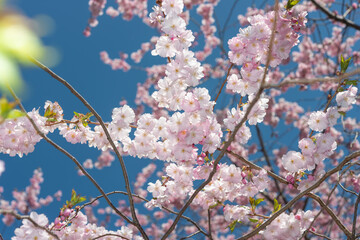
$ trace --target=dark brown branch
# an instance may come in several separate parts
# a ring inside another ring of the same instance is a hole
[[[283,82],[276,84],[265,84],[264,88],[268,89],[269,88],[278,88],[289,85],[309,85],[324,82],[339,82],[345,79],[355,75],[360,74],[360,68],[358,68],[349,73],[345,73],[337,77],[319,78],[308,79],[306,78],[292,79],[284,80]]]
[[[271,216],[268,220],[258,227],[244,236],[237,239],[240,240],[244,240],[254,236],[257,234],[267,226],[273,221],[281,214],[291,207],[300,199],[304,196],[309,193],[313,190],[320,186],[322,182],[323,182],[329,177],[333,174],[341,170],[343,166],[355,158],[359,157],[360,155],[360,151],[356,151],[346,157],[345,158],[338,166],[330,170],[325,174],[309,188],[300,193],[290,201],[283,207],[278,211]],[[348,231],[348,237],[351,237],[351,235]]]
[[[182,238],[179,240],[184,240],[192,237],[199,233],[201,231],[198,231],[188,236]]]
[[[212,240],[213,240],[212,235],[212,234],[211,231],[212,233],[211,226],[211,211],[212,210],[208,209],[208,225],[209,239]]]
[[[332,239],[322,234],[317,233],[313,231],[309,230],[308,232],[312,234],[326,239],[330,240]]]
[[[306,195],[318,202],[321,207],[327,212],[338,226],[346,235],[346,236],[350,236],[351,234],[349,230],[343,225],[341,221],[331,209],[324,203],[320,197],[314,194],[310,193],[306,194]]]
[[[8,214],[13,216],[17,219],[19,220],[23,220],[25,219],[29,221],[36,227],[41,229],[45,231],[50,235],[54,237],[55,239],[60,240],[60,238],[54,233],[50,231],[47,227],[43,226],[41,226],[37,223],[28,215],[20,215],[16,213],[12,210],[10,210],[0,209],[0,214]],[[2,240],[2,237],[1,238]]]
[[[186,220],[195,226],[198,230],[197,234],[198,233],[201,233],[205,235],[205,236],[209,236],[197,223],[190,218],[185,216],[182,216],[180,217]],[[79,209],[83,209],[86,206],[90,205],[96,201],[104,196],[100,195],[91,200],[91,201],[80,206]],[[105,195],[120,194],[127,195],[127,193],[123,191],[113,191],[108,193]],[[170,213],[177,215],[178,213],[166,207],[162,206],[161,209],[163,209]],[[146,202],[148,202],[150,201],[145,198],[135,194],[133,194],[133,196]]]
[[[357,30],[360,30],[360,26],[356,24],[350,20],[346,19],[344,16],[340,16],[333,13],[328,9],[326,7],[319,3],[315,0],[310,0],[314,5],[329,17],[329,18],[341,23],[345,24],[345,25],[353,28]]]
[[[129,223],[133,225],[135,224],[117,209],[106,195],[102,188],[100,186],[92,177],[83,167],[79,162],[77,159],[64,149],[54,142],[43,133],[40,130],[33,120],[27,113],[27,112],[18,98],[11,88],[9,89],[15,100],[19,102],[19,106],[22,111],[26,114],[26,116],[38,134],[46,141],[55,148],[72,160],[81,171],[94,185],[99,191],[106,200],[109,205],[116,213],[122,217]]]
[[[214,101],[215,101],[216,104],[218,98],[219,97],[222,90],[224,86],[227,81],[228,77],[230,73],[231,68],[235,65],[233,64],[231,64],[229,68],[225,79],[221,86],[221,87]],[[214,104],[214,106],[213,109],[215,106]]]
[[[124,179],[126,188],[128,194],[130,209],[132,216],[134,224],[138,229],[141,233],[141,234],[145,239],[149,239],[148,238],[145,232],[142,228],[136,216],[135,208],[131,190],[129,179],[126,168],[125,164],[122,157],[114,143],[101,117],[95,110],[76,90],[65,80],[56,74],[47,67],[35,59],[31,57],[30,60],[36,65],[49,74],[49,75],[69,89],[71,93],[75,96],[86,106],[99,122],[112,148],[116,155],[119,160],[123,174]]]
[[[343,170],[338,178],[337,182],[334,186],[330,192],[328,196],[325,204],[328,205],[330,201],[332,195],[337,187],[337,186],[340,182],[342,177],[350,168],[354,163],[350,164]],[[318,217],[319,217],[323,210],[323,208],[320,209],[320,210],[314,218],[308,228],[308,229],[312,229],[311,228]],[[305,237],[307,232],[306,230],[303,234],[303,237]],[[305,201],[308,201],[308,199],[307,197]]]
[[[225,143],[221,151],[215,160],[213,164],[213,168],[208,177],[194,192],[179,212],[179,214],[174,221],[168,230],[161,239],[165,240],[175,228],[176,225],[180,219],[181,215],[185,212],[197,195],[206,185],[210,183],[217,170],[217,166],[227,150],[227,149],[234,140],[236,134],[241,127],[246,121],[252,109],[260,98],[260,97],[264,90],[264,86],[265,80],[270,63],[273,44],[275,36],[275,32],[277,21],[278,14],[275,14],[275,18],[274,20],[272,32],[269,44],[269,50],[267,54],[267,59],[265,67],[263,76],[259,90],[252,101],[249,104],[244,116],[239,123],[235,127],[232,133],[229,138]],[[275,12],[279,11],[278,10],[278,0],[276,0],[275,5]]]
[[[241,156],[231,151],[225,151],[229,154],[234,156],[244,163],[251,167],[252,168],[258,170],[265,170],[269,176],[270,176],[282,183],[287,184],[287,185],[290,184],[287,180],[276,174],[271,171],[269,171],[247,160]]]
[[[257,134],[258,136],[261,148],[261,152],[262,151],[265,158],[265,160],[268,166],[270,167],[272,173],[273,172],[274,172],[273,168],[271,164],[270,159],[267,153],[262,136],[260,130],[259,126],[257,125],[255,125]],[[283,192],[279,185],[278,180],[275,178],[274,177],[275,186],[278,192],[278,194],[283,200],[285,204],[288,202],[286,198],[285,197],[282,192]]]
[[[108,234],[104,234],[94,238],[91,240],[94,240],[102,238],[109,236],[113,236],[120,237],[123,239],[129,240],[131,239],[122,236],[118,234],[110,233],[106,233]]]
[[[360,200],[360,193],[357,197],[355,204],[354,214],[353,218],[352,233],[352,239],[355,239],[356,237],[356,229],[357,217],[358,207]]]

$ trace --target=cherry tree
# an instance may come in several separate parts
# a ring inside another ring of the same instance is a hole
[[[232,11],[241,1],[227,1],[229,16],[222,27],[216,17],[220,0],[157,0],[155,4],[142,0],[108,2],[104,0],[89,0],[90,18],[83,32],[84,36],[90,38],[102,15],[130,21],[134,18],[141,18],[145,27],[156,29],[158,34],[142,44],[140,49],[131,53],[121,53],[119,58],[112,58],[113,52],[99,52],[101,61],[113,70],[128,71],[139,66],[145,54],[161,60],[161,64],[141,68],[148,75],[138,83],[134,109],[125,99],[109,113],[112,121],[104,121],[93,106],[66,80],[42,63],[41,57],[46,51],[37,37],[20,20],[14,21],[15,13],[7,13],[3,4],[0,21],[0,63],[8,68],[0,67],[0,87],[12,96],[0,99],[0,149],[3,154],[25,158],[35,150],[37,142],[44,141],[74,162],[81,178],[87,178],[99,193],[94,196],[83,196],[82,189],[72,190],[70,199],[63,199],[61,190],[45,197],[40,194],[40,184],[45,184],[42,169],[35,169],[29,185],[24,191],[13,190],[13,199],[0,198],[0,212],[3,224],[10,226],[22,219],[10,239],[291,239],[357,239],[360,235],[358,208],[360,200],[360,160],[358,92],[360,23],[356,23],[359,3],[355,1],[295,0],[268,2],[262,6],[254,4],[242,15]],[[43,104],[44,108],[25,109],[17,94],[21,79],[17,73],[18,64],[32,64],[48,74],[48,78],[63,85],[87,108],[87,112],[74,112],[74,116],[67,116],[58,102],[50,99]],[[124,186],[107,193],[90,172],[94,169],[100,170],[116,164],[120,165]],[[98,150],[99,156],[96,163],[89,159],[82,161],[51,139],[55,135],[60,135],[70,144],[83,144]],[[125,159],[137,157],[148,164],[137,173],[135,183],[131,182]],[[51,204],[55,198],[64,203],[62,208],[53,210],[59,215],[52,219],[42,212],[43,206]],[[313,98],[311,104],[292,100],[294,95]],[[224,37],[230,28],[236,28],[236,33],[229,38]],[[0,177],[6,168],[6,162],[0,159]],[[98,221],[99,215],[113,216],[111,220]],[[232,14],[237,15],[237,22],[231,26],[229,20]],[[5,184],[0,187],[0,194],[6,188]],[[286,135],[290,132],[295,144]],[[113,196],[118,196],[119,202],[113,201]]]

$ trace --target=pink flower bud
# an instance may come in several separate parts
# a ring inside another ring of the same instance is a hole
[[[55,217],[54,224],[57,225],[60,223],[60,218],[58,216],[56,219]]]
[[[204,164],[204,160],[200,155],[197,159],[197,164],[200,165]]]
[[[70,216],[71,212],[72,211],[68,208],[64,210],[63,215],[63,216],[67,218],[68,217]]]

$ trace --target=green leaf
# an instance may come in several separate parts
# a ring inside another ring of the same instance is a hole
[[[80,117],[79,113],[78,113],[74,111],[74,115],[78,117]]]
[[[341,87],[338,89],[338,92],[342,92],[346,90],[345,89]]]
[[[12,119],[24,116],[26,115],[25,113],[17,109],[14,109],[10,111],[6,118],[8,119]]]
[[[275,198],[274,201],[274,213],[278,207],[278,205],[279,205],[277,200]]]
[[[345,117],[346,116],[346,112],[340,111],[338,111],[339,114]]]
[[[254,203],[256,207],[258,205],[263,201],[265,200],[261,198],[260,198],[254,201],[256,202]]]
[[[86,197],[80,197],[78,203],[80,203],[86,201]]]
[[[255,202],[255,199],[251,197],[249,197],[249,202],[252,207],[255,207],[255,203],[254,205]]]
[[[86,118],[89,118],[94,115],[90,112],[85,115]]]
[[[72,188],[71,200],[69,201],[73,202],[75,200],[76,196],[76,191],[73,189]]]
[[[54,118],[56,117],[56,113],[52,111],[53,110],[49,107],[51,106],[48,106],[45,111],[44,116],[44,117],[49,118]]]
[[[280,210],[281,208],[281,203],[280,205],[276,199],[274,199],[274,210],[273,211],[274,213]]]
[[[220,203],[216,203],[214,204],[209,206],[209,209],[212,209],[218,206],[219,204]]]
[[[288,0],[286,7],[286,10],[289,10],[301,1],[299,0]]]
[[[343,56],[341,54],[341,64],[340,62],[341,68],[341,73],[345,73],[347,69],[351,59],[351,57],[349,57],[349,58],[345,60]]]
[[[231,232],[233,232],[236,226],[236,224],[239,222],[236,220],[234,221],[228,226]]]
[[[86,198],[81,196],[77,194],[75,190],[72,190],[72,193],[70,203],[67,202],[68,205],[71,204],[71,208],[72,207],[86,200]]]
[[[249,218],[250,221],[254,223],[257,223],[258,221],[258,219]]]
[[[12,109],[13,108],[6,98],[4,97],[3,96],[0,100],[0,114],[5,120],[7,117],[7,116]]]
[[[358,82],[358,80],[346,80],[344,83],[347,85],[352,85],[357,86]]]
[[[54,118],[51,118],[47,119],[47,122],[54,122],[58,121]]]

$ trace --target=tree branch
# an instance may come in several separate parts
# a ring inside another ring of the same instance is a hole
[[[201,231],[198,231],[188,236],[182,238],[179,240],[184,240],[192,237],[199,233]]]
[[[181,216],[190,205],[197,195],[206,185],[210,183],[217,170],[217,165],[220,161],[224,155],[230,145],[235,138],[236,134],[241,127],[246,121],[252,109],[260,98],[261,95],[264,89],[265,80],[270,63],[273,43],[274,42],[275,32],[277,21],[278,14],[275,14],[275,18],[274,20],[272,32],[269,44],[269,50],[267,54],[267,59],[265,67],[263,76],[259,90],[252,101],[249,104],[244,116],[240,122],[240,123],[236,125],[231,135],[230,136],[228,141],[226,141],[221,151],[215,160],[213,164],[213,168],[208,177],[194,192],[179,212],[179,214],[174,221],[168,230],[161,239],[164,240],[167,238],[174,229],[179,220]],[[275,12],[279,11],[278,10],[278,0],[276,0],[275,5]]]
[[[273,172],[274,172],[273,168],[271,164],[270,160],[265,147],[263,139],[261,134],[260,129],[258,125],[255,125],[256,130],[259,140],[261,148],[261,152],[262,151],[266,161],[267,164],[270,168],[272,173]],[[280,188],[277,178],[274,178],[275,186],[278,192],[278,196],[282,196],[281,197],[286,205],[287,201],[288,202],[286,198],[285,197],[282,192],[283,192]]]
[[[94,185],[99,191],[106,200],[109,205],[116,213],[122,217],[129,223],[133,225],[135,224],[117,209],[112,203],[103,190],[100,186],[92,177],[83,167],[79,162],[77,159],[64,149],[54,142],[43,133],[40,130],[34,121],[27,113],[20,100],[16,95],[12,89],[10,88],[11,93],[16,101],[18,101],[18,104],[20,108],[26,115],[26,116],[31,123],[34,128],[39,135],[55,148],[71,159],[82,172]]]
[[[340,82],[340,81],[355,75],[360,74],[360,68],[358,68],[349,73],[345,73],[337,77],[320,78],[306,79],[307,78],[292,79],[284,80],[283,82],[276,84],[265,84],[264,88],[268,89],[269,88],[278,88],[289,85],[309,85],[318,83],[322,82],[326,83],[327,82]]]
[[[123,239],[129,240],[131,239],[122,236],[118,234],[110,233],[106,233],[108,234],[104,234],[94,238],[91,240],[94,240],[102,238],[109,236],[121,237]]]
[[[65,80],[56,74],[47,67],[34,58],[30,57],[30,60],[36,65],[46,72],[56,80],[62,84],[69,89],[71,93],[75,96],[86,106],[99,122],[112,148],[116,155],[119,160],[123,174],[124,179],[126,188],[128,194],[130,209],[132,216],[134,224],[138,229],[141,233],[144,238],[148,240],[148,238],[145,232],[142,228],[136,216],[135,208],[130,185],[129,179],[126,168],[125,164],[122,157],[114,143],[101,117],[95,110],[76,90]]]
[[[352,232],[351,236],[352,234],[352,239],[355,239],[356,235],[356,225],[357,219],[358,205],[360,201],[360,193],[357,197],[355,204],[354,214],[353,219]]]
[[[190,218],[186,216],[182,216],[180,217],[186,220],[195,226],[198,230],[197,234],[198,233],[201,233],[208,237],[209,237],[209,234],[204,231],[197,223]],[[103,197],[103,195],[100,195],[91,200],[91,201],[80,206],[79,208],[82,209],[86,206],[90,205],[96,201],[97,200]],[[113,191],[108,193],[105,195],[120,194],[127,195],[127,193],[123,191]],[[166,207],[162,206],[161,209],[163,209],[170,213],[177,215],[178,213]],[[146,202],[148,202],[150,201],[145,198],[135,194],[133,194],[133,196],[142,200]]]
[[[56,234],[52,232],[44,226],[41,226],[37,223],[28,215],[21,215],[16,213],[12,210],[10,210],[0,209],[0,214],[8,214],[13,216],[17,219],[19,220],[23,220],[25,219],[29,221],[36,227],[41,229],[45,231],[50,235],[54,237],[55,239],[60,240],[60,239]],[[2,237],[1,238],[2,240]]]
[[[208,225],[209,239],[212,240],[213,240],[212,235],[212,234],[211,231],[212,233],[211,226],[211,211],[212,210],[208,209]]]
[[[351,234],[349,230],[341,223],[341,221],[331,209],[324,203],[320,197],[312,193],[311,193],[306,194],[306,195],[318,202],[323,209],[327,212],[338,226],[345,234],[347,237],[351,236]]]
[[[360,156],[360,151],[356,151],[346,157],[345,158],[338,166],[332,169],[322,176],[317,182],[307,189],[300,193],[290,201],[283,207],[278,211],[271,216],[268,220],[261,225],[244,236],[237,239],[238,240],[244,240],[254,236],[259,232],[262,230],[278,217],[278,216],[284,212],[288,209],[300,199],[304,196],[309,193],[313,190],[320,186],[321,183],[325,181],[328,177],[337,172],[341,170],[343,166],[355,158]],[[350,235],[347,237],[351,237],[351,233]]]
[[[215,101],[215,104],[216,104],[218,97],[219,97],[222,90],[225,84],[226,83],[231,69],[234,65],[233,63],[232,63],[229,68],[225,79],[221,86],[221,87],[214,101]],[[213,108],[215,108],[215,105],[214,106]]]
[[[319,3],[315,0],[310,0],[314,5],[329,17],[329,18],[342,23],[357,30],[360,30],[360,26],[356,24],[350,20],[346,19],[344,16],[340,16],[333,13],[328,9],[320,3]]]
[[[252,168],[256,169],[257,170],[265,170],[269,176],[270,176],[282,183],[287,185],[290,184],[287,180],[280,176],[276,174],[271,171],[269,171],[247,160],[241,156],[231,151],[229,151],[227,150],[226,152],[231,155],[235,156],[236,157],[241,161],[248,165]]]
[[[309,230],[308,232],[315,235],[326,239],[331,240],[330,238],[322,234],[317,233],[313,231]]]

